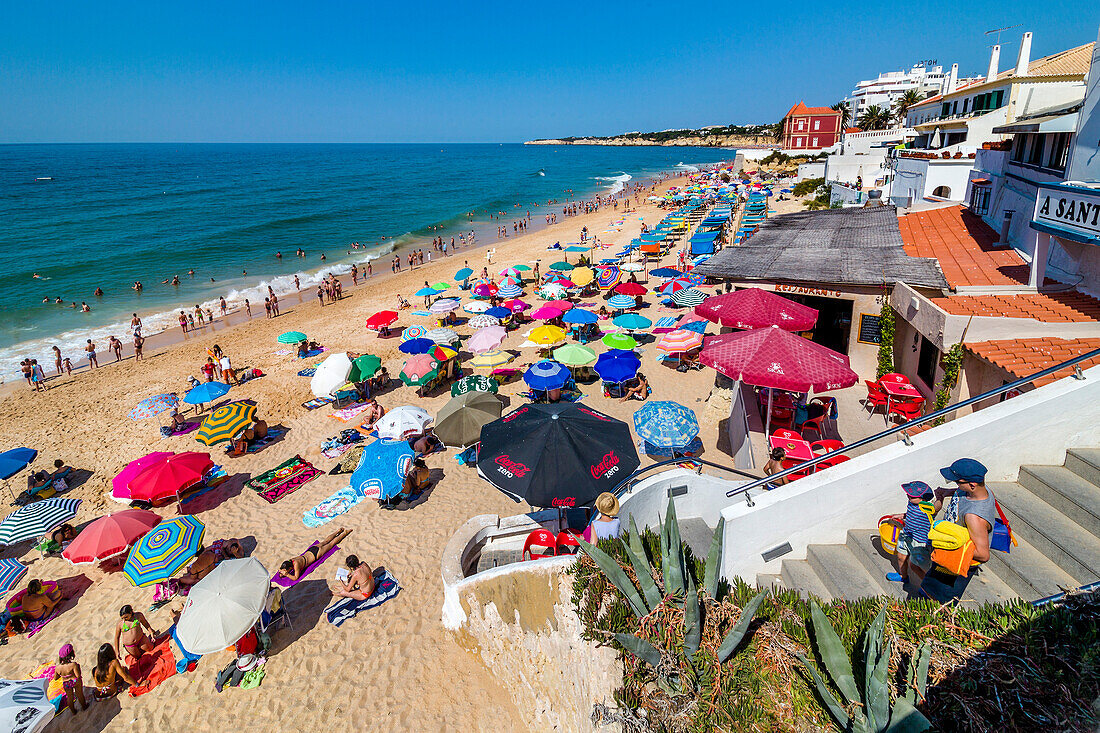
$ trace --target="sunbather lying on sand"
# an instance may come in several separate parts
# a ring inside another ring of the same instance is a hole
[[[356,555],[348,555],[346,559],[346,565],[351,572],[348,582],[338,582],[339,587],[333,591],[334,596],[362,600],[368,599],[374,591],[375,583],[373,572],[369,565],[361,562]]]
[[[283,562],[279,570],[279,575],[294,580],[298,580],[307,568],[327,553],[341,541],[351,534],[352,530],[341,528],[340,529],[306,550],[301,554]]]

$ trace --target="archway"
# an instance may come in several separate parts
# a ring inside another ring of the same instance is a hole
[[[950,198],[951,190],[948,186],[939,186],[933,190],[932,194],[933,196],[946,199]]]

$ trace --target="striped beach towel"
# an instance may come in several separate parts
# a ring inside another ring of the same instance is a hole
[[[370,597],[364,600],[345,598],[341,598],[325,609],[325,614],[329,623],[337,627],[341,626],[344,622],[362,612],[378,606],[397,595],[401,589],[399,584],[389,571],[384,571],[375,575],[375,588]]]
[[[666,333],[675,330],[676,324],[678,319],[673,316],[666,316],[658,319],[654,325],[653,329],[653,333]]]

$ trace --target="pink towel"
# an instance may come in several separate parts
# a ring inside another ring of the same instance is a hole
[[[320,557],[313,563],[306,567],[297,580],[293,580],[276,573],[272,578],[271,582],[283,588],[287,588],[292,587],[302,580],[311,573],[329,557],[340,548],[335,546]],[[320,544],[315,542],[309,548],[316,548]]]

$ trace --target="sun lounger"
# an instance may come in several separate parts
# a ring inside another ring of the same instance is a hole
[[[359,613],[375,607],[396,596],[400,591],[400,585],[388,571],[384,571],[375,575],[376,586],[371,596],[364,600],[345,598],[340,598],[325,609],[326,619],[334,626],[339,627],[346,621]]]

